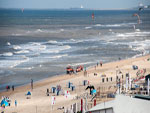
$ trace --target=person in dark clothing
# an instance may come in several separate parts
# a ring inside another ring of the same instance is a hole
[[[14,91],[14,84],[12,87],[12,91]]]
[[[102,67],[102,62],[100,62],[100,66]]]
[[[31,89],[33,89],[33,79],[31,79]]]

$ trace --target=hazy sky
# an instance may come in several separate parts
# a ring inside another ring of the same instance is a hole
[[[0,8],[40,8],[44,9],[63,8],[77,8],[81,7],[81,4],[84,8],[88,8],[103,9],[111,9],[126,8],[130,8],[138,6],[141,3],[145,5],[150,5],[150,0],[0,0]]]

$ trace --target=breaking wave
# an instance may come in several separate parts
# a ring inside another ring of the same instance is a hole
[[[7,57],[13,56],[13,53],[11,52],[6,52],[2,54],[0,54],[0,56],[9,56]]]

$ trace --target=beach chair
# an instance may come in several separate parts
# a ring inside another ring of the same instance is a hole
[[[29,90],[26,95],[27,96],[26,99],[31,99],[31,92]]]
[[[133,70],[137,70],[138,68],[139,67],[135,65],[131,66],[133,67]]]

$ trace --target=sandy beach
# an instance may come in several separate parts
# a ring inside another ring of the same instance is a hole
[[[136,58],[132,58],[104,64],[101,67],[100,65],[87,68],[87,75],[84,74],[84,71],[75,74],[67,75],[61,75],[45,79],[37,82],[33,82],[33,90],[31,90],[31,84],[24,85],[24,86],[17,87],[16,86],[14,91],[13,92],[11,88],[9,91],[0,92],[0,96],[2,99],[2,96],[9,97],[11,101],[10,106],[6,107],[5,109],[1,108],[0,107],[0,112],[4,111],[6,113],[63,113],[65,108],[66,109],[71,107],[70,106],[74,104],[74,103],[78,103],[78,109],[80,109],[79,106],[81,100],[84,96],[82,95],[89,95],[89,98],[87,99],[88,109],[92,107],[94,102],[91,99],[89,94],[89,90],[85,90],[85,88],[89,85],[93,85],[97,91],[97,93],[101,94],[105,92],[110,92],[115,93],[117,89],[115,86],[116,86],[116,76],[117,70],[120,70],[124,76],[124,80],[127,72],[131,75],[131,78],[135,78],[136,76],[137,71],[142,69],[146,69],[146,71],[145,75],[149,74],[150,72],[150,60],[149,62],[150,55],[140,57]],[[62,90],[60,94],[57,97],[56,93],[52,93],[51,90],[52,87],[57,87],[55,86],[60,85]],[[98,104],[99,103],[109,100],[111,100],[114,98],[96,98]],[[71,82],[75,88],[73,91],[69,88],[68,87],[68,82]],[[31,93],[30,100],[29,98],[28,100],[26,95],[29,90]],[[69,91],[70,94],[67,98],[64,94],[65,91]],[[138,70],[133,70],[132,66],[134,65],[138,66]],[[55,97],[55,103],[53,106],[52,103],[52,96]],[[84,87],[83,82],[85,80],[87,80],[87,83]],[[47,95],[47,88],[50,92],[48,97]],[[15,106],[15,100],[17,100],[17,106]],[[103,83],[102,80],[104,77],[105,81]],[[110,79],[112,76],[112,82]],[[104,75],[106,76],[101,76]],[[107,80],[108,77],[108,82]]]

